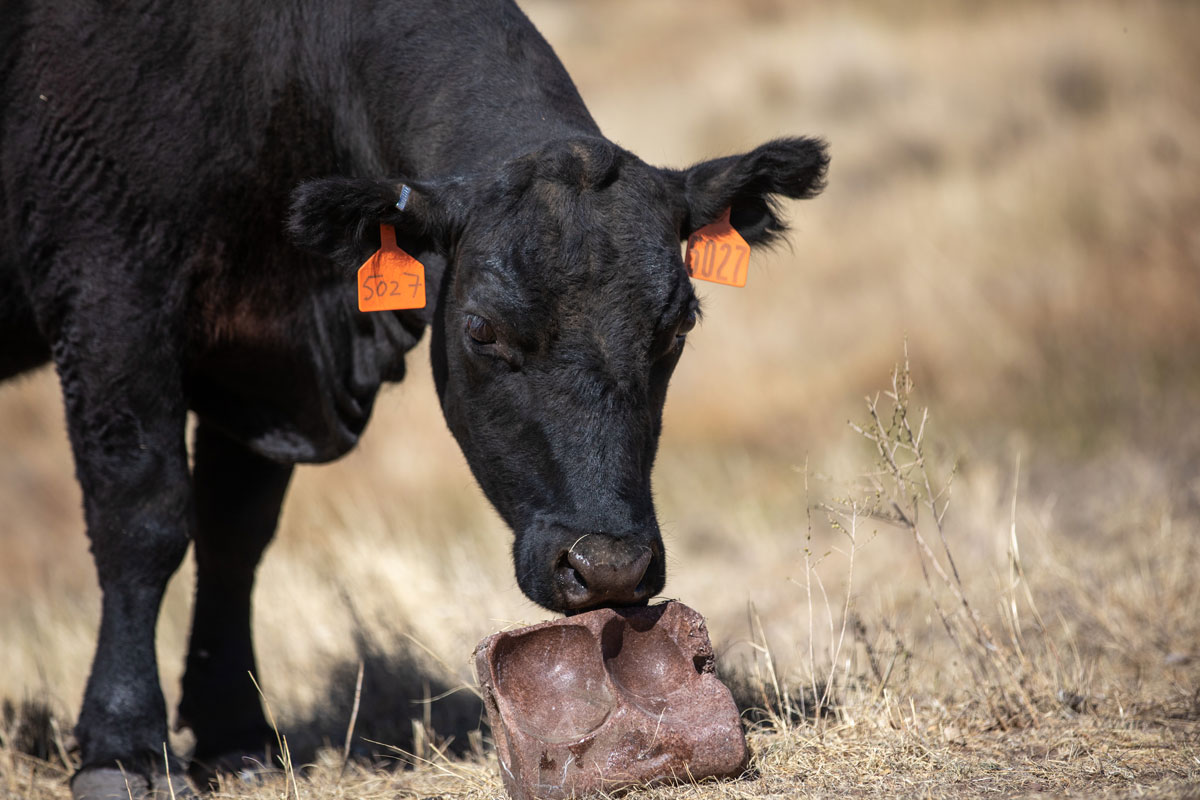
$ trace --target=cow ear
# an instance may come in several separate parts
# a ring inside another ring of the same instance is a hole
[[[454,217],[447,195],[452,193],[451,183],[407,183],[372,179],[339,177],[307,181],[296,188],[292,195],[287,230],[292,240],[297,246],[346,266],[356,266],[379,245],[379,225],[395,226],[398,240],[419,251],[447,252],[453,235]]]
[[[727,208],[731,210],[731,224],[752,245],[769,244],[787,230],[786,223],[780,218],[777,201],[779,197],[806,199],[816,196],[824,187],[829,158],[825,142],[812,138],[785,138],[768,142],[748,153],[702,162],[676,174],[683,184],[683,196],[686,208],[680,236],[686,238],[697,229],[717,220]]]

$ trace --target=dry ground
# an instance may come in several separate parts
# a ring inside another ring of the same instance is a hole
[[[655,486],[670,554],[668,593],[705,613],[752,732],[753,771],[741,781],[635,792],[636,797],[798,796],[1200,796],[1200,425],[1194,417],[1200,369],[1200,5],[1182,2],[852,3],[538,0],[525,6],[563,58],[604,131],[648,160],[669,166],[748,148],[776,134],[824,134],[833,147],[830,187],[820,199],[788,208],[795,226],[790,245],[755,261],[747,289],[701,288],[707,312],[672,383]],[[467,663],[473,643],[493,629],[544,618],[517,590],[507,559],[507,533],[480,495],[440,419],[421,349],[408,382],[384,395],[363,446],[336,466],[300,469],[258,585],[256,620],[263,688],[301,769],[255,786],[225,785],[222,797],[489,797],[501,792]],[[0,797],[63,798],[71,735],[98,621],[98,605],[53,375],[47,370],[0,389],[0,698],[13,706],[0,723]],[[189,617],[190,564],[173,582],[159,628],[160,667],[169,705],[176,703]],[[876,431],[861,398],[886,389],[907,340],[916,392],[903,401],[914,431],[929,406],[919,463],[886,395]],[[359,660],[364,664],[363,708],[344,775],[341,752]],[[940,490],[953,475],[952,502],[942,518]],[[927,477],[938,514],[919,508]],[[849,418],[883,443],[881,449],[844,424]],[[415,770],[382,769],[397,760],[419,762]]]

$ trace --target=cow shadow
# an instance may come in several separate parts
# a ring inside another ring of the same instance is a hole
[[[338,661],[329,672],[326,695],[307,716],[285,719],[280,731],[286,733],[293,763],[313,763],[321,749],[332,748],[342,754],[352,714],[355,720],[349,751],[351,758],[383,765],[405,766],[432,752],[431,747],[446,755],[462,757],[472,753],[481,756],[487,726],[485,709],[474,685],[455,678],[411,642],[398,638],[383,644],[357,628],[354,638],[355,657]],[[360,663],[362,675],[357,715],[354,711]]]
[[[304,716],[285,712],[277,730],[286,739],[291,763],[298,769],[321,761],[321,751],[333,751],[341,759],[354,706],[360,663],[362,670],[362,682],[349,752],[351,759],[384,768],[402,768],[437,753],[453,757],[483,756],[488,731],[484,706],[473,683],[462,682],[405,638],[388,636],[384,643],[356,628],[353,655],[340,659],[326,670],[324,696]],[[78,749],[72,733],[73,719],[52,697],[47,695],[15,701],[8,697],[0,698],[0,752],[7,750],[31,756],[65,778],[78,766]],[[270,772],[279,768],[278,748],[273,742],[252,758],[261,768],[252,772]]]

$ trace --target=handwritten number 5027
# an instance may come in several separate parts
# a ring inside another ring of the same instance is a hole
[[[365,292],[363,300],[368,301],[376,297],[393,296],[402,296],[405,287],[400,281],[390,281],[380,276],[368,276],[363,281],[363,288]],[[406,272],[413,279],[410,285],[411,289],[411,297],[416,297],[421,285],[421,278]]]

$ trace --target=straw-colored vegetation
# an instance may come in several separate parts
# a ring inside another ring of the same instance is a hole
[[[707,311],[672,384],[655,484],[670,557],[668,593],[704,613],[746,718],[754,753],[751,773],[736,782],[644,790],[633,797],[933,796],[1200,796],[1200,431],[1195,415],[1200,364],[1200,5],[1178,2],[844,3],[538,0],[525,5],[567,64],[605,132],[652,162],[673,165],[748,148],[776,134],[823,134],[833,145],[829,189],[819,200],[788,207],[795,229],[788,246],[755,260],[747,289],[701,288]],[[500,627],[545,618],[515,587],[504,528],[483,500],[440,419],[421,349],[407,384],[386,392],[362,447],[337,465],[299,469],[278,535],[261,570],[255,621],[263,687],[292,758],[257,785],[226,782],[218,797],[490,797],[503,793],[467,662],[476,640]],[[72,735],[98,622],[98,603],[53,374],[47,370],[0,390],[0,701],[0,797],[65,798]],[[176,703],[189,615],[190,563],[170,588],[159,630],[160,669],[169,705]],[[347,765],[342,750],[362,662],[362,698]]]

